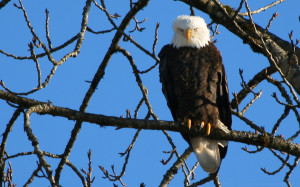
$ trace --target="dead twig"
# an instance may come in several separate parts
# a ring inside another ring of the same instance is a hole
[[[82,167],[81,171],[86,175],[85,180],[86,178],[86,183],[88,187],[91,187],[93,182],[94,182],[95,178],[96,177],[92,177],[92,170],[93,172],[92,163],[92,158],[91,160],[92,152],[90,148],[89,151],[87,155],[88,155],[89,162],[88,165],[88,171],[85,171]]]
[[[285,1],[286,0],[278,0],[270,4],[265,6],[266,7],[259,8],[259,9],[254,11],[250,11],[250,13],[251,15],[256,14],[257,14],[270,8],[276,5]],[[239,13],[240,16],[249,16],[249,13],[247,12],[243,12],[245,13]]]
[[[4,173],[3,178],[4,187],[5,186],[10,187],[14,187],[17,185],[12,182],[13,171],[12,166],[10,162],[8,162],[9,166],[9,169],[8,167],[6,173]]]
[[[39,173],[42,169],[42,165],[37,162],[37,169],[35,169],[30,177],[24,185],[24,187],[28,187],[33,181],[36,176],[38,176],[38,171]]]

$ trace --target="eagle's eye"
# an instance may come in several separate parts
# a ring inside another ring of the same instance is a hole
[[[178,28],[179,33],[180,32],[184,32],[184,29],[180,28]]]
[[[197,28],[192,29],[196,32],[197,30],[198,32],[198,28]]]

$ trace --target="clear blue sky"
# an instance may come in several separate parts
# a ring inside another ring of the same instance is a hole
[[[55,105],[74,109],[78,109],[89,86],[85,81],[91,81],[106,52],[114,33],[102,35],[94,35],[87,32],[80,54],[77,58],[71,58],[60,67],[47,87],[29,96],[40,101],[50,101]],[[103,174],[97,166],[101,165],[111,172],[110,166],[114,165],[118,174],[121,170],[124,160],[118,153],[124,152],[131,141],[136,130],[124,129],[116,131],[113,127],[100,128],[94,124],[84,123],[69,160],[80,168],[87,169],[88,160],[87,155],[88,150],[92,148],[93,173],[96,178],[93,186],[113,186],[108,180],[102,178]],[[93,96],[87,111],[93,113],[114,116],[126,115],[126,108],[133,113],[142,95],[139,90],[129,62],[122,55],[118,54],[113,56],[100,83],[96,92]],[[241,150],[244,144],[230,142],[228,153],[222,164],[219,175],[223,186],[284,186],[283,179],[287,169],[274,176],[268,176],[259,169],[264,167],[269,171],[275,171],[282,163],[276,159],[269,150],[256,154],[249,154]],[[170,151],[171,147],[162,132],[143,130],[140,135],[131,154],[123,181],[129,186],[137,186],[143,181],[147,187],[156,186],[161,182],[163,175],[175,161],[174,157],[166,167],[159,162],[164,159],[169,157],[162,151]],[[58,46],[79,32],[84,1],[78,2],[69,0],[61,1],[42,1],[24,1],[23,3],[36,33],[46,44],[45,29],[45,7],[50,11],[50,34],[53,46]],[[237,92],[241,89],[240,82],[239,69],[244,69],[244,77],[246,81],[269,64],[264,56],[252,52],[249,46],[245,44],[238,38],[220,25],[216,44],[222,54],[227,74],[230,93]],[[147,28],[142,32],[135,32],[131,34],[135,40],[142,44],[146,49],[151,50],[154,37],[155,23],[160,22],[156,52],[157,54],[162,46],[170,42],[172,36],[171,23],[178,15],[190,13],[189,7],[180,2],[151,0],[147,7],[136,16],[138,20],[148,19],[140,26]],[[23,13],[12,5],[18,1],[14,0],[0,10],[0,49],[18,56],[29,56],[28,45],[32,38],[24,20]],[[39,140],[41,149],[52,153],[61,154],[68,140],[75,122],[63,118],[47,116],[32,115],[31,124],[33,131]],[[0,77],[11,90],[18,92],[29,91],[37,85],[37,75],[34,61],[18,61],[0,54]],[[253,16],[254,20],[264,28],[274,12],[278,11],[279,15],[272,24],[270,31],[283,39],[288,40],[288,33],[294,29],[294,38],[300,37],[299,23],[299,3],[295,0],[289,0],[258,15]],[[258,125],[270,130],[283,110],[270,96],[276,89],[264,82],[254,90],[258,92],[263,88],[263,96],[244,114]],[[161,90],[158,74],[158,67],[149,73],[141,75],[144,85],[149,89],[149,98],[155,112],[161,120],[173,120]],[[23,117],[19,117],[8,139],[6,149],[8,154],[12,155],[22,151],[29,151],[33,150],[23,129]],[[23,185],[36,167],[36,156],[23,156],[25,157],[10,160],[14,169],[13,180],[18,186]],[[120,46],[128,50],[132,55],[139,69],[144,70],[153,65],[155,61],[142,53],[132,43],[120,42]],[[97,31],[113,28],[103,13],[92,5],[88,26]],[[111,14],[117,13],[122,16],[116,21],[118,25],[129,9],[129,1],[107,1],[106,6]],[[66,186],[81,186],[81,182],[66,165],[61,178],[61,185]],[[5,127],[12,115],[13,109],[8,107],[5,101],[0,100],[1,118],[0,132],[4,131]],[[279,130],[279,134],[284,134],[289,137],[297,127],[294,117],[288,117]],[[181,137],[179,133],[170,133],[180,154],[189,146]],[[40,62],[43,81],[50,71],[51,65],[47,58],[41,58]],[[233,129],[249,131],[248,126],[233,116]],[[183,186],[183,175],[181,169],[169,186]],[[300,185],[299,178],[300,170],[298,167],[292,174],[290,181],[295,186]],[[250,7],[254,10],[273,1],[266,1],[262,4],[258,1],[250,1]],[[58,60],[66,53],[73,49],[74,44],[53,55]],[[207,176],[203,169],[197,168],[195,182]],[[44,179],[34,181],[33,186],[43,186],[50,185]],[[221,2],[237,8],[239,4],[239,0],[232,1],[224,0]],[[197,160],[193,154],[187,161],[191,168]],[[210,23],[209,17],[200,11],[196,11],[197,15],[205,18],[206,22]],[[50,164],[54,170],[58,164],[57,160],[48,158]],[[147,110],[144,104],[138,117],[144,118]],[[250,94],[242,105],[242,107],[252,98]],[[126,31],[131,31],[134,27],[133,21]],[[35,53],[41,53],[42,49],[37,49]],[[256,147],[248,146],[252,151]],[[214,186],[210,183],[204,186]]]

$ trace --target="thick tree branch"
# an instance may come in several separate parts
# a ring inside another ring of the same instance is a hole
[[[94,123],[103,126],[111,126],[119,128],[133,128],[137,129],[160,130],[166,130],[178,132],[183,132],[187,131],[190,133],[199,133],[196,129],[189,130],[184,126],[178,123],[169,121],[148,120],[134,119],[127,119],[115,117],[81,112],[74,110],[66,108],[55,106],[49,103],[41,102],[21,97],[19,97],[1,90],[0,91],[0,98],[19,105],[22,107],[28,106],[26,107],[28,108],[35,105],[43,105],[43,110],[37,112],[40,114],[49,114],[53,116],[59,116],[64,117],[70,120],[76,120],[84,122]],[[212,129],[211,135],[207,136],[205,134],[205,132],[200,132],[201,135],[213,139],[221,139],[243,143],[251,145],[262,146],[281,151],[296,156],[300,156],[300,145],[286,140],[279,136],[274,136],[266,133],[262,134],[257,134],[249,132],[239,131],[231,131],[230,133],[226,134],[222,132],[217,129]]]
[[[4,7],[6,4],[10,2],[10,0],[2,0],[0,3],[0,9]]]

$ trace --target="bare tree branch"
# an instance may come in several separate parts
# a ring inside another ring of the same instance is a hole
[[[251,15],[261,13],[259,12],[265,11],[270,8],[277,5],[278,4],[283,2],[286,0],[278,0],[264,7],[257,9],[259,10],[251,11]],[[248,16],[248,12],[243,12],[245,13],[239,13],[240,16]]]
[[[100,81],[103,77],[104,75],[104,71],[117,46],[122,36],[122,33],[118,30],[115,35],[109,48],[103,60],[96,73],[92,82],[91,83],[90,87],[86,93],[86,94],[80,107],[80,112],[85,112],[87,108],[89,102],[98,85]],[[81,128],[82,122],[83,121],[79,120],[76,123],[71,135],[71,137],[66,147],[62,158],[56,170],[55,179],[58,183],[60,176],[60,174],[67,159],[70,154],[71,151],[75,141]],[[119,27],[120,30],[124,30],[128,25],[133,16],[141,9],[147,5],[149,1],[147,0],[139,0],[135,5],[127,14],[124,18]],[[87,6],[90,7],[91,1],[92,0],[88,0],[87,2]]]
[[[2,0],[0,3],[0,9],[1,9],[11,1],[9,0]]]
[[[5,166],[4,155],[5,157],[5,148],[8,136],[11,131],[14,124],[17,119],[20,115],[22,111],[22,109],[18,108],[14,113],[12,117],[6,127],[5,131],[2,135],[2,140],[0,148],[0,180],[1,185],[3,181],[3,177]]]
[[[39,159],[39,161],[47,173],[47,178],[48,178],[50,182],[52,187],[55,187],[56,185],[54,178],[52,174],[52,169],[51,171],[50,166],[47,162],[44,156],[39,147],[39,143],[37,138],[32,132],[32,130],[30,126],[30,116],[32,113],[39,112],[45,110],[42,108],[47,107],[44,105],[38,105],[30,107],[25,113],[24,116],[24,129],[27,134],[28,138],[32,143]]]
[[[184,162],[189,156],[192,152],[192,148],[190,147],[185,150],[185,151],[177,160],[173,165],[166,173],[163,178],[163,179],[160,184],[159,187],[166,187],[172,179],[174,176],[178,171],[181,166]]]
[[[197,129],[192,128],[192,130],[190,130],[186,127],[174,122],[163,121],[153,120],[148,120],[132,119],[122,118],[100,115],[85,113],[78,111],[73,110],[66,108],[58,107],[51,104],[37,101],[16,96],[0,90],[0,98],[15,103],[25,106],[25,105],[30,106],[31,104],[38,103],[37,105],[43,107],[37,107],[40,109],[33,111],[43,114],[49,114],[53,116],[59,116],[68,118],[70,120],[78,120],[97,124],[101,126],[112,126],[120,128],[150,129],[153,130],[167,130],[179,132],[200,133]],[[205,135],[205,132],[200,132],[204,137],[216,139],[221,139],[245,143],[251,145],[263,146],[285,152],[295,156],[300,156],[300,145],[286,140],[279,136],[274,136],[263,131],[262,130],[263,134],[256,134],[248,132],[238,131],[231,131],[231,133],[225,134],[224,132],[220,132],[216,129],[212,129],[212,132],[209,136]]]

